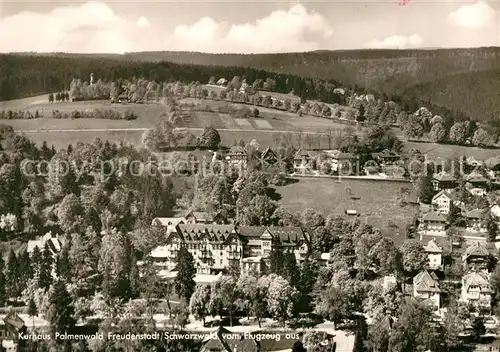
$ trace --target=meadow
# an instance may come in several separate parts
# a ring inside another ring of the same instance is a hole
[[[360,219],[366,221],[382,231],[384,235],[392,238],[396,243],[405,239],[405,224],[417,211],[416,207],[408,205],[402,208],[397,201],[397,194],[402,187],[413,188],[410,183],[381,181],[372,181],[351,179],[321,178],[301,178],[295,183],[291,183],[285,186],[277,187],[276,191],[281,195],[280,204],[292,212],[300,212],[309,207],[320,211],[326,216],[330,214],[339,215],[344,215],[345,210],[356,210],[360,215]],[[352,199],[353,196],[361,198],[356,200]]]
[[[97,108],[110,109],[121,111],[130,109],[139,116],[136,120],[72,119],[54,119],[49,117],[29,120],[1,120],[0,123],[11,125],[16,131],[23,132],[30,138],[39,144],[45,141],[59,148],[65,147],[68,143],[91,142],[97,137],[114,141],[125,140],[140,147],[143,130],[151,127],[160,120],[165,108],[160,104],[112,104],[108,101],[48,103],[48,94],[29,98],[0,102],[0,109],[28,109],[32,111],[38,110],[46,116],[52,116],[52,111],[57,110],[64,112]],[[259,117],[242,119],[234,117],[226,113],[219,113],[219,108],[230,105],[236,108],[253,106],[243,104],[188,98],[180,100],[184,103],[207,104],[216,112],[191,111],[181,124],[183,128],[191,129],[197,135],[202,128],[211,126],[219,130],[223,145],[230,146],[241,139],[247,142],[255,139],[263,146],[275,147],[279,134],[293,134],[292,140],[296,148],[329,148],[328,138],[324,134],[329,130],[342,130],[349,126],[329,119],[310,116],[302,116],[281,110],[259,107]],[[439,144],[427,142],[404,141],[404,150],[418,149],[430,158],[446,158],[452,156],[472,156],[482,159],[500,155],[500,151],[493,149]],[[394,129],[395,133],[401,138],[401,131]],[[305,136],[308,132],[311,136],[306,143]],[[299,145],[299,135],[302,135],[301,140]],[[361,128],[360,134],[366,128]]]

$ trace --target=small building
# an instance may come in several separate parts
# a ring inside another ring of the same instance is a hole
[[[260,352],[260,341],[254,340],[248,333],[248,335],[240,333],[232,332],[221,326],[205,340],[204,339],[200,352]]]
[[[184,217],[175,217],[171,218],[165,217],[157,217],[152,220],[151,226],[160,226],[165,227],[167,228],[166,233],[167,235],[171,233],[173,231],[175,231],[175,227],[180,224],[186,224],[188,220]]]
[[[441,172],[433,175],[433,182],[432,180],[433,186],[435,191],[446,190],[452,190],[456,188],[458,186],[457,179],[452,175],[443,171]]]
[[[466,216],[466,228],[468,231],[486,233],[487,229],[483,221],[482,220],[482,210],[478,209],[474,209],[467,212],[465,218]]]
[[[27,245],[27,249],[28,253],[32,253],[36,246],[42,253],[45,248],[47,244],[52,255],[55,256],[60,252],[62,247],[62,243],[59,239],[58,235],[53,235],[50,231],[42,237],[36,240],[29,240]]]
[[[446,229],[447,222],[446,218],[442,215],[432,211],[426,214],[421,218],[420,225],[420,230],[424,233],[444,233]]]
[[[208,212],[203,212],[189,211],[184,217],[186,221],[182,223],[191,224],[216,224],[223,225],[228,222],[226,218],[219,212],[212,214]]]
[[[221,78],[215,83],[219,86],[227,86],[228,82],[227,79],[223,78]]]
[[[429,301],[435,310],[439,310],[441,306],[441,293],[437,276],[433,273],[430,273],[426,270],[416,275],[413,279],[413,296],[416,298],[422,298]]]
[[[309,169],[313,169],[311,163],[315,156],[311,151],[301,149],[296,152],[294,156],[294,168],[295,172],[303,172]]]
[[[0,350],[9,352],[13,352],[22,351],[25,347],[23,343],[25,341],[19,339],[19,333],[27,333],[27,328],[23,319],[19,317],[19,315],[13,312],[12,312],[4,316],[0,321]]]
[[[462,161],[464,172],[468,173],[476,169],[482,165],[485,162],[478,160],[472,156],[471,156]]]
[[[437,193],[432,199],[431,203],[433,210],[440,214],[447,215],[450,211],[452,205],[454,201],[453,198],[449,192],[442,190]]]
[[[226,159],[228,163],[233,164],[246,164],[248,160],[248,154],[244,147],[238,146],[232,146],[226,156]]]
[[[371,155],[373,159],[381,165],[392,164],[397,162],[401,159],[401,155],[393,150],[386,149],[381,152],[377,153],[372,153]]]
[[[119,95],[118,99],[118,103],[123,103],[123,104],[131,102],[130,101],[130,99],[127,94],[123,94]]]
[[[500,157],[492,157],[486,160],[485,159],[484,165],[487,169],[489,175],[491,179],[496,181],[500,180]]]
[[[474,272],[466,275],[462,277],[462,284],[461,295],[460,300],[464,302],[469,305],[476,307],[480,311],[491,312],[491,298],[492,292],[489,281],[486,275],[482,273]]]
[[[488,249],[484,243],[478,241],[473,243],[473,244],[466,248],[465,252],[462,257],[462,260],[464,271],[487,271],[489,263],[490,257],[490,253]]]
[[[442,267],[443,263],[442,254],[443,256],[443,248],[438,245],[435,239],[431,239],[424,247],[424,251],[428,256],[428,264],[430,269],[439,269]]]

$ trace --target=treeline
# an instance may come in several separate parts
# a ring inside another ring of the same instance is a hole
[[[84,79],[92,73],[98,78],[107,82],[136,77],[143,77],[147,80],[161,82],[166,81],[197,82],[208,82],[210,77],[232,77],[237,76],[244,77],[249,85],[258,79],[266,80],[271,77],[275,82],[275,91],[283,93],[291,92],[306,99],[316,99],[326,102],[336,102],[337,95],[332,92],[337,87],[341,87],[338,82],[300,77],[296,75],[271,72],[249,67],[234,67],[186,65],[164,62],[159,63],[123,61],[94,57],[59,57],[20,55],[0,55],[0,100],[6,100],[20,98],[48,92],[60,91],[69,89],[68,84],[72,78],[78,77]]]
[[[139,116],[129,109],[124,112],[123,113],[112,109],[87,109],[85,110],[74,110],[71,112],[62,112],[58,110],[53,110],[51,117],[55,119],[76,119],[80,118],[97,119],[122,120],[135,120]],[[34,112],[27,110],[0,110],[0,120],[35,119],[45,117],[37,110]]]

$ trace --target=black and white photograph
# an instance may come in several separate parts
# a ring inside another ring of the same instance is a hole
[[[0,0],[0,352],[500,352],[500,3],[490,0],[327,0],[303,1],[253,0],[46,0]]]

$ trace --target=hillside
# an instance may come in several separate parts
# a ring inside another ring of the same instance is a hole
[[[418,97],[424,100],[429,100],[438,105],[449,107],[462,112],[473,119],[479,121],[486,122],[490,125],[500,127],[500,101],[497,94],[500,92],[500,69],[496,69],[480,72],[466,73],[449,76],[437,79],[427,83],[416,85],[406,90],[403,95],[411,97],[412,96]]]

